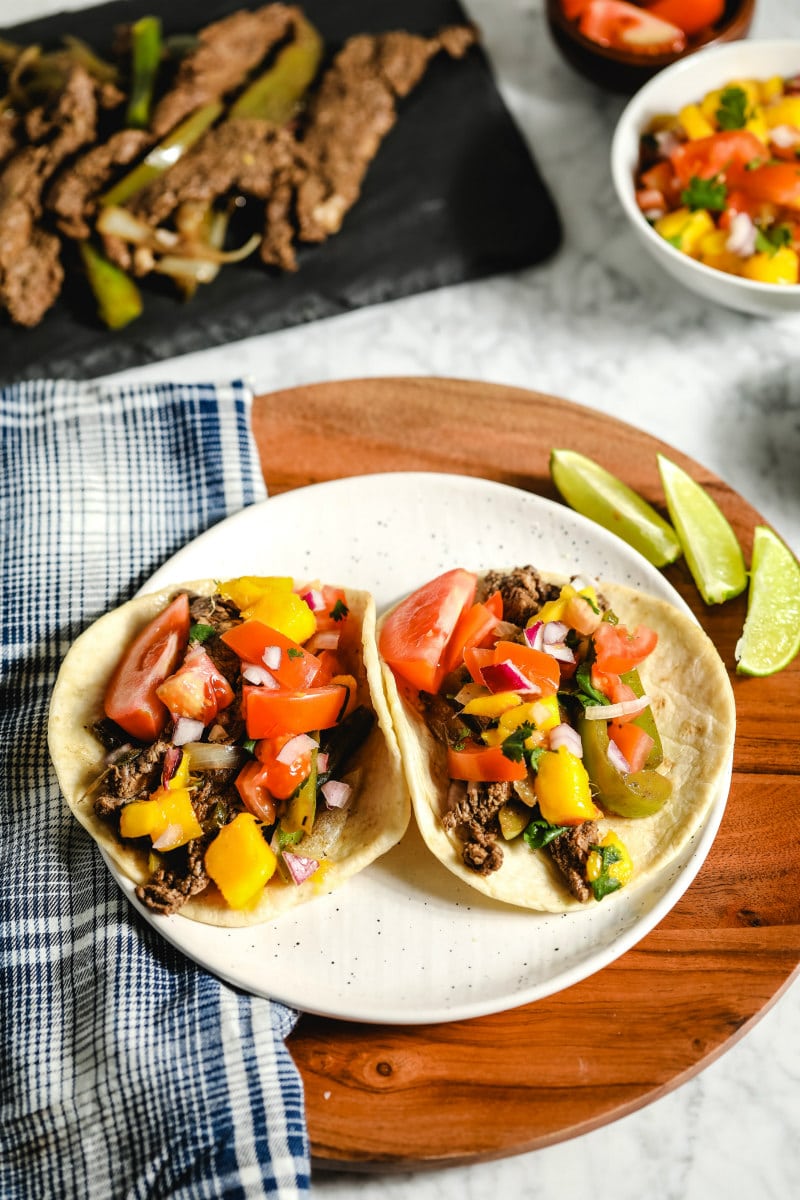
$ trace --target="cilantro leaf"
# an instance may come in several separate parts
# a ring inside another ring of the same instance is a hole
[[[538,768],[539,761],[544,751],[542,747],[526,747],[525,742],[534,732],[534,727],[529,723],[525,722],[512,731],[501,744],[502,752],[505,757],[515,762],[524,762],[535,772]]]
[[[723,130],[734,130],[744,128],[751,114],[748,109],[748,97],[743,88],[733,85],[725,88],[721,93],[719,105],[715,114],[718,125]]]
[[[606,705],[611,703],[604,694],[594,687],[591,681],[591,664],[585,660],[578,666],[575,676],[575,680],[578,686],[577,698],[582,702],[584,706],[601,704]]]
[[[301,649],[294,647],[289,647],[287,650],[287,656],[291,659],[301,658],[303,653]]]
[[[697,176],[692,176],[688,186],[681,192],[681,200],[693,211],[704,209],[712,211],[722,211],[726,208],[727,196],[727,186],[715,176],[710,179],[703,179]]]
[[[756,250],[767,254],[771,257],[781,248],[791,243],[791,230],[789,226],[784,224],[775,224],[770,226],[757,228],[756,235]]]
[[[349,609],[345,603],[340,599],[337,600],[329,615],[332,619],[338,622],[343,620],[349,615]]]
[[[598,853],[601,859],[601,870],[597,878],[591,881],[591,887],[596,900],[600,900],[610,893],[619,889],[623,885],[609,873],[609,869],[613,864],[622,860],[622,854],[618,847],[612,844],[606,846],[592,845],[591,850]]]
[[[532,851],[540,849],[547,845],[566,831],[568,827],[555,825],[548,822],[541,817],[534,817],[523,832],[523,839]]]
[[[194,623],[190,626],[189,635],[189,641],[202,644],[214,636],[216,632],[214,626],[203,623]]]

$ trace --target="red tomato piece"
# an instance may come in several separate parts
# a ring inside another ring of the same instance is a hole
[[[241,769],[235,781],[235,785],[246,808],[257,818],[267,824],[272,824],[276,816],[276,807],[268,786],[268,768],[258,761],[252,760]]]
[[[760,214],[761,204],[745,194],[741,189],[731,189],[728,194],[726,208],[720,215],[718,223],[720,228],[729,229],[732,218],[737,214],[742,212],[746,213],[754,220]]]
[[[499,782],[519,780],[527,778],[527,768],[524,761],[514,761],[503,754],[501,746],[488,747],[468,742],[460,751],[449,746],[447,753],[448,772],[451,778],[477,782]]]
[[[632,773],[642,769],[654,744],[654,739],[643,729],[638,725],[612,720],[608,726],[609,737],[617,746],[629,764]]]
[[[585,37],[599,45],[642,55],[670,53],[678,53],[686,47],[686,36],[682,29],[623,0],[590,0],[580,17],[578,29]]]
[[[590,0],[561,0],[561,7],[565,15],[568,20],[577,20],[589,4]]]
[[[420,691],[437,692],[446,673],[444,666],[445,651],[462,612],[473,603],[477,579],[475,575],[462,569],[454,569],[425,584],[403,600],[387,617],[381,630],[379,641],[380,653],[395,673]]]
[[[280,632],[255,619],[249,619],[222,634],[221,638],[244,662],[265,666],[263,656],[267,648],[277,646],[281,652],[279,665],[268,669],[283,687],[294,690],[301,690],[314,684],[320,674],[321,669],[319,659],[307,651],[299,644]]]
[[[464,662],[474,682],[485,687],[485,682],[482,673],[482,667],[494,663],[494,653],[492,649],[473,646],[464,648]]]
[[[613,625],[604,621],[594,633],[593,638],[596,656],[596,663],[598,670],[619,675],[634,668],[650,654],[657,644],[658,636],[655,631],[641,624],[631,633],[623,624]]]
[[[752,199],[800,210],[800,166],[796,163],[782,162],[780,163],[768,163],[742,173],[738,183],[741,190]]]
[[[630,686],[622,682],[619,674],[600,670],[596,662],[591,667],[591,678],[592,686],[605,695],[613,705],[636,699],[636,694]]]
[[[190,623],[188,595],[182,594],[177,597],[137,635],[118,662],[105,693],[104,706],[105,714],[133,737],[145,741],[155,741],[169,721],[169,711],[157,694],[157,689],[174,670],[184,653],[188,642]]]
[[[636,190],[636,201],[639,208],[643,213],[654,212],[666,213],[667,205],[666,200],[662,192],[658,190],[650,188],[645,188]]]
[[[503,599],[502,594],[499,590],[494,592],[482,602],[485,607],[495,614],[498,621],[501,621],[503,617]]]
[[[227,680],[201,645],[194,645],[188,652],[180,669],[164,681],[157,689],[158,696],[172,715],[202,721],[205,725],[215,718],[219,711],[229,706],[235,697]]]
[[[445,652],[443,662],[445,675],[454,670],[462,664],[467,647],[483,645],[492,633],[499,619],[494,609],[483,603],[476,603],[462,613],[457,622]]]
[[[349,613],[345,589],[324,585],[316,590],[321,592],[324,605],[321,609],[315,609],[314,614],[318,632],[340,630]]]
[[[680,192],[680,186],[672,164],[669,159],[663,159],[642,173],[639,181],[643,189],[659,191],[669,205],[679,202]]]
[[[714,25],[724,16],[725,0],[656,0],[652,3],[646,3],[648,12],[674,24],[690,37],[702,32],[709,27]]]
[[[531,681],[541,688],[542,695],[557,693],[561,676],[559,662],[550,655],[525,644],[501,640],[496,643],[493,654],[494,663],[510,661]]]
[[[303,691],[272,690],[259,687],[244,687],[244,711],[248,737],[256,739],[271,738],[287,733],[293,734],[310,732],[331,727],[337,724],[349,699],[349,691],[345,686],[332,684]]]
[[[255,745],[255,755],[266,771],[266,784],[272,796],[281,799],[288,799],[298,787],[310,774],[312,762],[312,751],[308,750],[297,755],[288,763],[280,761],[277,756],[288,742],[297,735],[293,733],[260,740]]]
[[[688,186],[693,177],[708,179],[734,170],[735,182],[738,187],[742,176],[752,174],[741,169],[756,160],[769,158],[769,152],[763,143],[750,130],[741,129],[719,132],[706,137],[682,143],[671,152],[670,160],[681,185]]]

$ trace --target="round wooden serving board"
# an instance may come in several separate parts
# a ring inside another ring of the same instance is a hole
[[[405,1169],[488,1159],[530,1150],[589,1131],[648,1103],[697,1072],[730,1045],[782,993],[800,962],[800,839],[785,836],[800,810],[800,733],[795,714],[800,688],[800,659],[772,679],[743,679],[733,674],[734,650],[746,614],[744,597],[712,609],[703,607],[683,560],[666,572],[712,637],[732,675],[738,722],[732,790],[719,834],[695,882],[663,923],[611,966],[551,998],[491,1016],[435,1026],[387,1027],[303,1016],[288,1044],[303,1077],[313,1158],[326,1166]],[[641,431],[591,410],[533,391],[447,379],[416,378],[338,382],[294,389],[256,399],[252,421],[270,494],[339,477],[386,471],[427,470],[482,476],[558,500],[547,469],[551,447],[568,447],[592,456],[664,511],[655,453],[661,449],[709,490],[733,525],[749,561],[753,528],[762,519],[744,500],[701,466]]]

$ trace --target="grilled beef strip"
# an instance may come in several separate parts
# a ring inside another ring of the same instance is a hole
[[[46,195],[45,206],[54,214],[59,228],[66,236],[78,239],[88,238],[91,233],[90,220],[95,216],[97,197],[105,188],[118,166],[128,165],[146,151],[152,141],[152,136],[144,130],[124,129],[111,135],[107,141],[86,152],[55,178]]]
[[[571,827],[550,842],[545,848],[564,879],[571,893],[580,901],[585,902],[592,899],[593,894],[586,877],[586,864],[593,845],[597,845],[601,837],[600,831],[595,821],[587,821],[576,827]]]
[[[58,296],[63,280],[59,238],[37,226],[42,213],[42,194],[47,181],[65,160],[95,137],[97,117],[96,84],[82,67],[76,66],[71,70],[63,90],[53,108],[36,110],[28,115],[43,140],[22,148],[6,162],[0,172],[0,304],[6,307],[13,321],[24,326],[35,326]]]
[[[202,29],[198,36],[198,47],[183,58],[173,85],[156,105],[151,122],[152,132],[158,140],[194,110],[223,96],[240,86],[249,73],[259,65],[273,47],[290,34],[301,15],[297,8],[274,2],[255,11],[240,10]]]
[[[311,165],[297,192],[297,217],[301,241],[322,242],[340,229],[346,214],[359,197],[364,176],[381,143],[397,119],[396,104],[419,83],[431,59],[441,51],[460,59],[477,39],[476,31],[468,26],[445,28],[435,37],[426,38],[402,32],[355,36],[346,43],[324,75],[310,106],[308,120],[302,142]]]
[[[455,789],[455,794],[451,796],[452,807],[445,813],[442,819],[445,829],[452,830],[464,843],[462,855],[465,866],[485,876],[499,869],[503,860],[503,851],[497,840],[499,832],[498,812],[513,795],[512,785],[508,782],[486,783],[469,782],[465,788]]]
[[[107,817],[116,814],[123,805],[138,797],[146,797],[159,786],[163,756],[171,746],[170,740],[163,737],[148,746],[132,748],[126,752],[109,767],[102,781],[102,788],[95,797],[94,807],[98,816]]]
[[[503,601],[503,620],[521,627],[525,626],[530,618],[547,602],[558,598],[560,594],[560,585],[547,583],[532,565],[515,568],[507,572],[496,570],[488,572],[479,585],[478,599],[484,599],[496,591],[500,591]]]

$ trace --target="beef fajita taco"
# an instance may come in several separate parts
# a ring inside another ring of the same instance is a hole
[[[587,908],[611,893],[646,879],[678,855],[696,834],[719,793],[732,753],[735,725],[734,701],[726,670],[710,640],[693,620],[666,602],[621,585],[545,577],[530,566],[483,575],[455,569],[421,587],[381,619],[377,630],[385,682],[418,826],[430,850],[454,875],[495,899],[547,913]]]
[[[396,739],[382,688],[376,642],[374,601],[368,593],[316,584],[296,589],[290,578],[245,577],[217,584],[206,580],[139,597],[98,619],[70,648],[59,673],[50,705],[49,746],[61,787],[74,814],[123,873],[136,883],[136,897],[153,911],[217,925],[238,926],[267,921],[286,909],[332,890],[401,840],[411,812]]]

